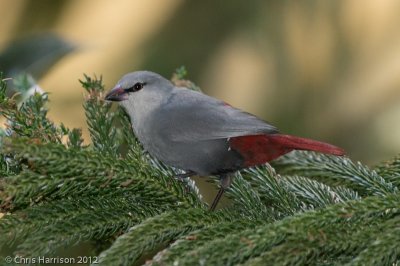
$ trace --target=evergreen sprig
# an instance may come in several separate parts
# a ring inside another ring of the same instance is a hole
[[[398,187],[400,187],[400,154],[389,161],[384,162],[379,165],[375,168],[375,171],[384,178]]]
[[[161,251],[156,255],[154,256],[153,260],[148,263],[150,265],[173,265],[174,261],[186,254],[190,254],[191,251],[199,249],[209,245],[210,242],[218,239],[222,239],[228,235],[236,233],[246,229],[252,229],[261,224],[265,223],[265,220],[249,219],[236,219],[233,221],[222,222],[215,225],[207,226],[197,230],[195,230],[179,238],[168,248]]]
[[[280,170],[280,172],[287,174],[294,174],[312,177],[317,177],[326,182],[330,182],[335,184],[346,183],[346,185],[355,189],[364,195],[383,195],[390,193],[397,192],[398,188],[394,184],[380,176],[376,171],[372,170],[358,162],[357,164],[345,157],[339,157],[311,152],[295,151],[287,155],[283,156],[274,162],[273,166]]]
[[[141,224],[131,228],[128,232],[117,239],[110,248],[100,254],[99,260],[100,264],[106,265],[125,264],[131,263],[138,259],[145,251],[150,251],[158,245],[174,240],[179,236],[213,223],[226,220],[224,213],[218,212],[213,213],[200,209],[192,209],[190,210],[182,210],[167,212],[143,221]]]
[[[102,220],[112,223],[112,231],[116,231],[127,223],[132,225],[139,220],[144,218],[148,214],[155,214],[159,208],[156,208],[158,204],[143,202],[140,197],[133,196],[124,191],[120,191],[113,194],[112,197],[94,196],[89,196],[77,198],[61,199],[27,208],[23,211],[15,212],[15,215],[6,215],[3,219],[0,225],[0,235],[7,235],[14,241],[19,241],[25,238],[34,239],[33,235],[43,235],[43,233],[56,228],[69,228],[77,231],[83,229],[75,226],[74,219],[88,219],[91,215],[97,219],[92,219],[92,223],[101,223]],[[40,244],[46,244],[45,241],[35,243],[31,241],[33,246],[29,246],[29,242],[23,245],[28,248],[31,255],[36,250]],[[10,243],[5,237],[0,240],[0,247]],[[44,234],[48,237],[54,238],[56,234]],[[99,230],[105,229],[100,225]],[[148,212],[151,208],[155,212]],[[64,223],[64,227],[60,225]]]
[[[324,265],[392,265],[400,260],[399,218],[400,195],[399,190],[400,156],[373,169],[344,157],[336,157],[307,152],[294,152],[277,160],[270,165],[248,169],[236,174],[232,185],[225,194],[230,198],[229,206],[215,212],[209,212],[195,183],[191,179],[176,180],[173,176],[182,172],[167,166],[146,153],[134,135],[128,116],[121,108],[113,109],[110,103],[104,101],[104,87],[101,79],[85,76],[81,83],[86,93],[84,107],[92,143],[84,146],[80,130],[54,124],[47,117],[48,94],[40,91],[22,97],[5,95],[6,82],[0,74],[0,111],[7,121],[0,138],[0,259],[9,256],[50,256],[61,254],[63,249],[82,243],[96,243],[90,252],[99,256],[99,265],[136,265],[145,261],[149,265]],[[196,85],[184,78],[188,71],[180,67],[172,79],[175,84],[199,90]],[[20,94],[31,91],[26,82],[18,82]]]
[[[47,118],[47,113],[48,111],[46,105],[48,102],[48,94],[41,91],[41,89],[37,89],[33,86],[33,93],[22,102],[19,102],[20,94],[27,94],[30,89],[30,82],[17,82],[15,83],[18,93],[14,95],[10,98],[6,96],[6,84],[4,80],[2,80],[0,90],[0,114],[7,120],[6,125],[6,135],[8,136],[25,137],[33,139],[37,139],[46,142],[52,142],[61,143],[64,136],[71,132],[63,126],[57,126]]]
[[[4,152],[13,151],[16,158],[25,161],[27,169],[18,174],[5,178],[9,185],[4,188],[5,198],[13,198],[14,208],[23,207],[33,202],[37,203],[48,198],[53,199],[83,195],[92,195],[113,193],[117,190],[125,190],[147,199],[150,202],[158,202],[170,203],[177,206],[187,204],[199,204],[199,199],[195,193],[182,187],[171,175],[167,176],[161,171],[151,170],[149,162],[146,169],[142,167],[138,169],[127,163],[128,161],[118,158],[113,160],[101,153],[97,153],[91,150],[68,149],[62,145],[53,143],[47,144],[31,144],[27,139],[9,142],[5,141],[3,147]],[[2,204],[8,204],[7,200]]]
[[[349,247],[349,242],[337,241],[337,238],[327,239],[327,232],[331,229],[333,237],[337,232],[342,239],[348,238],[348,233],[352,232],[362,224],[367,225],[371,225],[378,220],[388,210],[392,210],[384,217],[389,220],[394,213],[398,216],[398,211],[396,206],[399,202],[400,198],[399,194],[393,194],[385,198],[381,197],[373,197],[360,201],[351,201],[347,203],[333,205],[327,208],[316,211],[310,211],[300,215],[291,216],[275,223],[257,226],[255,229],[249,229],[229,234],[225,238],[212,240],[208,244],[195,249],[176,260],[173,264],[184,265],[192,265],[196,264],[213,265],[221,265],[243,263],[252,257],[257,257],[270,250],[273,250],[281,245],[289,245],[296,244],[299,249],[299,243],[293,243],[294,239],[298,239],[301,243],[308,239],[314,241],[312,247],[322,249],[331,240],[343,250]],[[294,248],[288,252],[282,249],[280,255],[289,259],[301,258]],[[360,239],[356,238],[357,243],[362,242],[369,239]],[[349,228],[345,231],[341,231],[347,226]],[[264,260],[265,263],[269,263],[269,260]],[[312,251],[310,246],[308,252]],[[369,232],[374,233],[371,229]]]
[[[85,74],[84,76],[85,80],[80,80],[80,82],[87,93],[84,105],[87,123],[94,148],[111,155],[116,155],[118,148],[118,144],[116,136],[116,129],[113,122],[115,114],[111,112],[110,113],[111,103],[104,100],[104,87],[102,83],[102,77],[93,79]]]

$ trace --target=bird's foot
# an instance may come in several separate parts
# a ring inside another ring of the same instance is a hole
[[[174,178],[178,180],[179,181],[184,182],[186,178],[196,175],[196,173],[191,171],[188,171],[188,172],[180,174],[175,175]]]

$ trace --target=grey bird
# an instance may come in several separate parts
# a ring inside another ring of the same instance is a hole
[[[239,110],[222,101],[193,90],[182,87],[177,87],[171,82],[158,74],[148,71],[138,71],[124,75],[110,92],[106,95],[105,99],[111,101],[117,101],[126,111],[130,118],[134,133],[145,149],[154,157],[166,164],[186,171],[178,177],[188,177],[196,175],[206,176],[215,175],[220,177],[220,189],[209,209],[214,210],[225,190],[230,186],[233,174],[241,169],[263,164],[293,150],[310,150],[339,156],[345,154],[342,149],[326,143],[294,136],[279,134],[275,127],[251,114]]]

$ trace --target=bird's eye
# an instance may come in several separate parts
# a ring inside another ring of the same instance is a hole
[[[146,83],[142,83],[138,82],[139,83],[133,84],[135,85],[131,87],[125,90],[128,92],[135,92],[141,90],[145,84]]]

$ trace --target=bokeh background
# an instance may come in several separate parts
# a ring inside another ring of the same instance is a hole
[[[37,79],[41,88],[50,93],[50,117],[69,126],[82,128],[87,139],[89,139],[82,106],[82,90],[78,81],[84,73],[102,75],[106,86],[111,88],[123,74],[140,69],[152,70],[168,77],[182,64],[188,69],[190,79],[196,83],[208,94],[221,99],[271,122],[284,132],[331,142],[345,148],[352,158],[371,164],[400,153],[400,0],[295,1],[240,1],[128,0],[0,0],[0,68],[10,76],[27,69]]]

